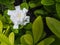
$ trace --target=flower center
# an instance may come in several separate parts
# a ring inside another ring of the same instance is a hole
[[[21,14],[18,14],[17,17],[20,18],[21,16]]]

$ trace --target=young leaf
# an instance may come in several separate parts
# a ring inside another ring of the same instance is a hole
[[[3,25],[1,21],[0,22],[0,33],[2,33]]]
[[[0,41],[6,43],[7,45],[11,45],[11,42],[10,44],[9,40],[4,34],[0,33]]]
[[[9,28],[11,27],[7,25],[7,29],[5,31],[5,35],[8,36],[9,34],[8,33],[10,32]]]
[[[33,40],[31,35],[30,34],[26,34],[25,36],[24,34],[24,38],[27,44],[32,45],[33,45]]]
[[[1,45],[8,45],[6,43],[2,42],[1,41]]]
[[[54,4],[54,0],[41,0],[41,4],[46,5],[53,5]]]
[[[24,35],[23,36],[23,37],[25,41],[28,45],[33,45],[33,40],[31,35],[30,34],[26,34]]]
[[[46,17],[46,22],[51,31],[58,37],[60,38],[60,21],[59,21],[55,19],[50,17]]]
[[[40,16],[38,17],[37,18],[33,23],[32,28],[32,30],[34,39],[34,43],[37,43],[41,37],[43,32],[43,26],[42,17]]]
[[[11,44],[12,45],[14,45],[14,33],[12,31],[9,36],[9,40]]]
[[[51,37],[47,38],[43,40],[39,43],[36,45],[49,45],[53,42],[54,42],[55,39]]]
[[[28,45],[25,41],[24,36],[24,34],[20,39],[21,45]]]

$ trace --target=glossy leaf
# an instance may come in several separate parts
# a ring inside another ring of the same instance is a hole
[[[28,9],[29,8],[27,3],[25,2],[20,5],[22,10],[24,8]]]
[[[7,45],[11,45],[11,42],[10,44],[9,40],[4,34],[0,33],[0,41],[6,43]]]
[[[14,33],[12,31],[9,36],[9,40],[11,44],[12,45],[14,45]]]
[[[43,33],[40,39],[41,39],[45,38],[46,34],[46,32],[43,32]]]
[[[33,23],[32,30],[34,39],[34,43],[37,43],[41,37],[43,32],[43,26],[42,17],[40,16],[38,17],[37,17],[35,21]]]
[[[23,35],[20,39],[21,45],[27,45],[27,42],[26,44],[25,40]]]
[[[47,38],[43,40],[39,43],[36,45],[49,45],[54,42],[55,39],[51,37],[50,37],[48,38]]]
[[[54,0],[41,0],[41,4],[46,5],[53,5],[54,4]]]
[[[29,2],[30,9],[31,8],[37,7],[36,6],[36,4],[31,2]]]
[[[60,20],[60,4],[58,3],[56,3],[56,6],[57,16]]]
[[[33,45],[33,40],[31,35],[30,34],[26,34],[24,35],[23,36],[23,37],[25,41],[28,45]]]
[[[46,17],[46,22],[51,31],[58,37],[60,38],[60,21],[59,21],[55,19],[50,17]]]
[[[28,23],[30,24],[27,24],[24,28],[29,30],[30,29],[32,28],[32,23]]]
[[[31,35],[30,34],[26,34],[25,36],[24,34],[24,38],[27,44],[32,45],[33,45],[33,40]]]
[[[41,5],[41,0],[32,0],[28,2],[30,3],[29,4],[30,8],[34,8]]]
[[[34,13],[36,16],[43,15],[45,14],[44,10],[35,10]]]
[[[7,25],[7,29],[5,31],[5,35],[8,36],[9,34],[8,33],[10,32],[9,28],[11,27]]]

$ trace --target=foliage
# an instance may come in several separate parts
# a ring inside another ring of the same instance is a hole
[[[7,12],[8,8],[10,10],[14,10],[15,8],[15,4],[14,6],[15,0],[0,0],[0,45],[60,45],[60,0],[28,0],[30,1],[26,0],[22,0],[24,1],[20,4],[19,4],[21,8],[21,9],[25,8],[29,10],[27,13],[27,15],[29,15],[31,20],[33,20],[33,21],[24,26],[19,25],[19,29],[13,29],[13,25],[12,21],[11,21],[9,16],[8,16]]]

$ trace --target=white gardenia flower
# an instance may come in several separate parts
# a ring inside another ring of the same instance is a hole
[[[29,11],[25,8],[24,7],[21,11],[20,6],[15,6],[15,10],[8,10],[8,13],[7,13],[10,17],[10,18],[14,25],[13,27],[14,29],[18,29],[19,23],[21,25],[25,25],[30,22],[30,16],[26,16],[26,13]]]

